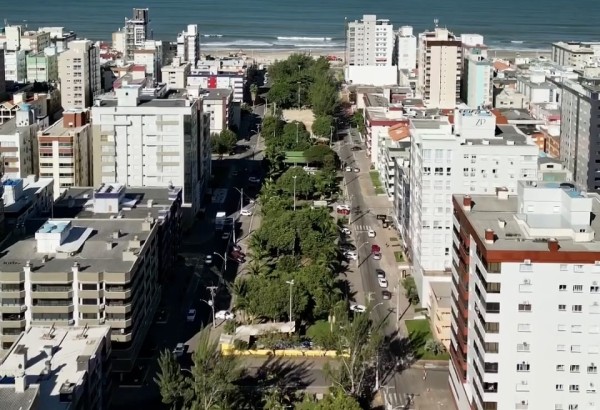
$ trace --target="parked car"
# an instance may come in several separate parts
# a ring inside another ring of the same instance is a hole
[[[344,243],[340,245],[340,249],[345,252],[346,251],[352,251],[356,250],[356,246],[354,244],[348,243]]]
[[[374,260],[381,260],[382,258],[382,254],[380,252],[376,252],[372,254]]]
[[[342,234],[347,235],[351,235],[351,230],[347,227],[342,227],[340,230]]]
[[[378,278],[378,283],[381,288],[387,288],[388,286],[388,282],[386,278]]]
[[[178,343],[174,349],[173,352],[174,356],[177,357],[177,358],[182,356],[185,352],[185,350],[186,348],[184,343]]]
[[[224,240],[229,240],[229,239],[231,235],[231,233],[229,232],[223,232],[221,238]]]
[[[362,150],[362,147],[360,146],[353,146],[351,149],[351,151],[358,151]]]
[[[391,292],[385,290],[381,292],[383,301],[384,300],[390,300],[392,296]]]
[[[381,252],[381,248],[377,245],[376,244],[372,244],[371,247],[371,253],[374,253]]]
[[[376,272],[377,278],[386,278],[386,276],[385,271],[384,271],[381,269],[376,269]]]
[[[353,304],[350,306],[350,310],[357,313],[362,313],[366,311],[366,307],[363,305],[357,304]]]
[[[231,247],[232,251],[242,252],[242,250],[241,246],[237,245],[238,244],[233,244]]]
[[[258,183],[260,182],[260,178],[259,178],[252,176],[248,178],[248,181],[251,183]]]
[[[376,237],[376,233],[373,229],[369,229],[368,232],[368,237],[370,238],[374,238]]]
[[[194,309],[189,309],[186,317],[188,322],[194,322],[196,317],[196,310]]]
[[[207,265],[211,265],[213,261],[213,259],[212,255],[206,255],[204,259],[204,263]]]
[[[343,210],[348,210],[348,212],[351,208],[350,205],[346,204],[339,204],[336,206],[336,210],[338,211]]]
[[[345,167],[345,172],[352,172],[352,167],[348,166]]]
[[[215,318],[222,320],[231,320],[235,318],[235,315],[231,312],[224,310],[223,310],[215,313]]]
[[[246,256],[246,254],[240,251],[238,251],[234,250],[230,252],[230,256],[233,258],[245,258]]]
[[[248,209],[242,209],[240,213],[243,216],[250,216],[252,215],[252,211]]]
[[[346,251],[345,253],[344,251],[344,256],[349,260],[356,260],[358,259],[358,255],[356,251]]]
[[[353,170],[354,173],[358,173],[360,172],[360,168],[356,167],[354,167]]]

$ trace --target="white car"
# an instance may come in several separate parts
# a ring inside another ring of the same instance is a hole
[[[260,179],[256,177],[252,177],[252,176],[248,178],[248,181],[251,183],[259,183],[260,181]]]
[[[252,216],[252,211],[248,209],[242,209],[240,213],[243,216]]]
[[[373,259],[376,260],[381,260],[382,258],[382,254],[379,252],[374,252],[372,255]]]
[[[223,310],[215,313],[215,318],[222,320],[231,320],[235,318],[235,315],[231,312],[224,310]]]
[[[376,233],[373,229],[369,229],[368,232],[368,237],[370,238],[374,238],[376,237]]]
[[[350,205],[344,204],[339,204],[336,206],[336,210],[345,210],[350,211],[351,209]]]
[[[350,229],[346,227],[342,227],[341,229],[341,233],[345,235],[351,235],[351,231]]]
[[[177,357],[181,357],[185,352],[185,344],[183,343],[178,343],[173,351],[174,356]]]
[[[378,278],[378,283],[381,288],[387,288],[388,286],[388,282],[386,278]]]
[[[213,259],[212,255],[206,255],[204,261],[205,264],[208,265],[212,264],[213,260]]]
[[[345,172],[352,172],[352,167],[348,166],[346,167],[345,168]]]
[[[190,322],[194,322],[196,317],[196,310],[194,309],[189,309],[187,315],[187,321]]]
[[[361,313],[365,312],[366,311],[366,307],[362,305],[358,304],[354,304],[350,306],[350,310],[354,312]]]
[[[345,254],[344,255],[347,259],[352,260],[356,260],[358,259],[358,255],[356,251],[347,251],[343,253]]]

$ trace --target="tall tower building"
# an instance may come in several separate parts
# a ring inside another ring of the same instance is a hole
[[[436,27],[434,31],[424,32],[419,35],[419,68],[417,89],[427,106],[433,108],[454,108],[460,97],[461,67],[462,63],[461,56],[462,44],[459,38],[445,28]]]
[[[99,49],[90,40],[76,40],[69,43],[69,49],[60,54],[58,60],[58,68],[61,92],[61,102],[63,109],[83,109],[92,105],[94,96],[101,93],[101,83]]]
[[[388,66],[395,65],[394,57],[395,37],[392,24],[386,19],[377,19],[375,15],[364,15],[362,20],[356,20],[347,24],[347,64],[351,66]]]
[[[133,8],[133,15],[131,19],[125,19],[125,25],[124,29],[125,35],[125,53],[124,57],[126,61],[131,61],[133,58],[133,51],[138,47],[142,46],[148,37],[149,9],[145,9]]]
[[[5,52],[3,44],[0,44],[0,94],[4,93],[6,91],[5,76],[5,59],[4,54]]]
[[[413,33],[413,27],[409,26],[403,26],[398,30],[397,37],[397,62],[398,70],[406,69],[413,70],[416,68],[417,58],[417,40]]]
[[[196,68],[196,64],[200,57],[200,42],[198,26],[193,24],[187,26],[187,30],[180,33],[177,38],[177,56],[181,58],[182,60],[190,63],[194,69]]]

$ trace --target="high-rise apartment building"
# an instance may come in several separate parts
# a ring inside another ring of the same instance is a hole
[[[116,90],[114,99],[98,100],[92,109],[93,143],[93,173],[95,185],[115,182],[132,186],[161,187],[171,184],[183,187],[183,202],[186,207],[191,208],[193,216],[197,213],[210,175],[210,140],[209,121],[203,113],[201,101],[184,98],[178,99],[161,99],[145,95],[140,85],[125,84]]]
[[[187,26],[187,30],[180,33],[177,38],[177,56],[181,58],[182,61],[189,62],[194,69],[200,57],[200,41],[198,27],[195,23]]]
[[[125,32],[125,48],[124,57],[125,61],[132,61],[133,57],[133,51],[137,48],[143,45],[148,38],[149,9],[134,8],[132,18],[130,19],[125,18],[124,34]]]
[[[54,193],[58,198],[65,190],[75,186],[92,186],[92,132],[89,120],[90,114],[88,110],[68,110],[63,112],[63,117],[51,126],[39,132],[37,137],[39,161],[39,175],[43,177],[52,178],[54,182]]]
[[[377,19],[375,15],[364,15],[362,20],[358,20],[347,23],[346,56],[346,63],[351,66],[390,66],[395,64],[394,60],[395,36],[392,23],[386,19]]]
[[[156,84],[161,81],[162,76],[161,71],[163,64],[164,49],[162,41],[148,40],[141,46],[133,51],[133,63],[136,65],[143,65],[146,69],[146,76],[151,79],[152,83]]]
[[[464,101],[468,106],[473,108],[482,107],[491,107],[492,101],[492,94],[493,88],[492,83],[493,71],[491,61],[484,56],[473,50],[465,59],[464,80],[464,86],[463,95],[465,96]]]
[[[58,68],[60,81],[61,101],[63,109],[83,109],[91,106],[96,95],[102,92],[101,85],[101,75],[99,49],[90,40],[77,40],[69,42],[69,49],[61,53],[58,58]]]
[[[109,408],[112,383],[110,373],[112,367],[110,359],[111,350],[110,336],[111,330],[109,326],[94,327],[60,328],[49,324],[30,327],[19,336],[14,346],[0,363],[2,408],[6,410],[18,409],[23,410],[75,409],[104,410]]]
[[[4,54],[4,64],[5,80],[10,81],[14,83],[24,83],[27,81],[26,52],[25,50],[11,50],[5,49]]]
[[[6,86],[5,69],[5,65],[4,54],[5,56],[4,44],[0,44],[0,94],[6,92]]]
[[[459,409],[495,410],[514,409],[592,409],[598,407],[598,356],[600,352],[600,304],[598,300],[600,296],[600,243],[595,235],[600,229],[600,220],[593,217],[600,212],[599,195],[577,191],[572,184],[520,181],[516,193],[510,194],[501,190],[484,195],[453,195],[452,261],[452,340],[450,348],[450,387]]]
[[[22,33],[20,43],[21,49],[26,51],[32,54],[37,54],[43,52],[45,48],[51,46],[51,37],[49,32],[39,31],[26,31]]]
[[[565,80],[557,84],[561,90],[561,101],[560,154],[561,160],[572,174],[575,184],[580,188],[590,191],[600,191],[600,151],[597,147],[600,140],[600,68],[587,67],[582,72],[579,80]]]
[[[48,54],[44,53],[33,54],[29,53],[26,57],[26,62],[27,82],[54,82],[58,81],[58,54],[54,51],[50,51]]]
[[[39,126],[36,120],[34,110],[27,104],[22,104],[20,108],[15,114],[15,118],[12,118],[0,125],[0,155],[4,167],[3,176],[10,178],[24,178],[33,174],[37,174],[36,141],[36,136]]]
[[[15,241],[2,250],[3,257],[0,263],[0,290],[1,294],[0,341],[2,350],[10,349],[21,333],[31,326],[52,324],[56,327],[87,326],[111,326],[110,336],[113,343],[113,366],[116,371],[129,371],[138,355],[160,299],[160,275],[172,271],[175,257],[174,246],[180,240],[181,224],[181,188],[129,188],[115,184],[105,184],[97,188],[71,188],[54,206],[52,219],[34,224],[24,224],[14,232]]]
[[[436,27],[434,31],[430,31],[419,34],[419,65],[417,91],[422,97],[427,107],[436,108],[454,109],[460,97],[460,92],[462,57],[462,44],[459,38],[445,28]]]
[[[551,55],[552,61],[561,65],[582,69],[587,66],[599,61],[600,57],[600,42],[557,42],[552,44],[552,53]]]
[[[413,272],[423,307],[429,301],[430,282],[450,282],[452,235],[452,193],[479,194],[493,193],[497,188],[515,194],[518,180],[537,180],[538,147],[531,138],[521,133],[513,125],[497,125],[493,114],[487,110],[460,109],[455,111],[453,125],[444,117],[438,120],[424,119],[413,119],[410,123],[411,138],[409,180],[410,187],[408,221],[402,221],[403,233],[413,264]]]
[[[417,60],[417,40],[413,33],[413,27],[409,26],[403,26],[398,30],[397,37],[397,62],[398,70],[406,69],[409,70],[413,70],[416,68]]]

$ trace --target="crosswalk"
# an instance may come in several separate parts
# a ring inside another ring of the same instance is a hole
[[[368,225],[355,225],[354,229],[357,231],[361,232],[365,232],[371,229]]]

